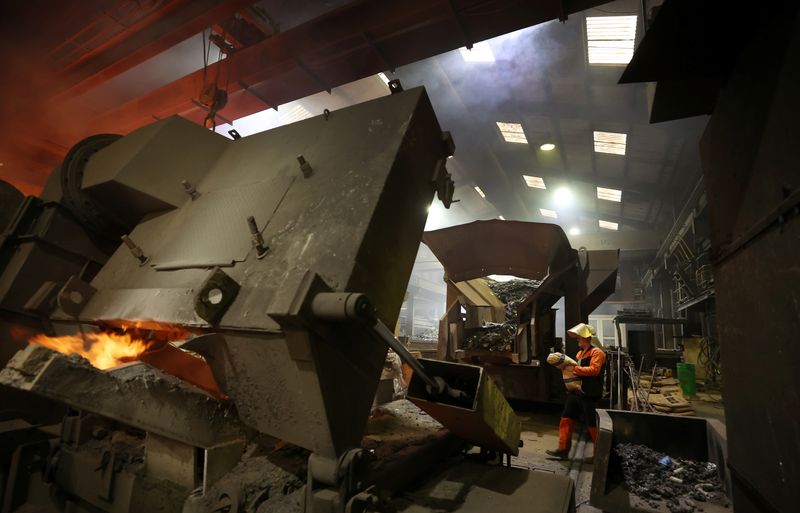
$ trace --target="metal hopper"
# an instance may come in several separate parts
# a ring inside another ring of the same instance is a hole
[[[448,286],[447,310],[440,323],[438,357],[449,361],[464,360],[488,365],[485,369],[494,379],[507,398],[546,402],[563,400],[563,390],[560,375],[545,363],[546,357],[556,344],[554,304],[563,296],[565,329],[588,320],[588,315],[615,290],[619,250],[586,251],[573,249],[560,226],[553,224],[495,220],[488,219],[424,233],[423,240],[443,265]],[[515,327],[515,336],[509,352],[464,350],[463,343],[467,330],[485,321],[504,322],[505,318],[498,320],[488,300],[476,301],[470,293],[482,278],[493,274],[508,275],[539,281],[539,286],[515,307],[520,320]],[[578,352],[574,341],[566,340],[566,350],[570,355]],[[461,316],[462,305],[467,310],[466,321]]]

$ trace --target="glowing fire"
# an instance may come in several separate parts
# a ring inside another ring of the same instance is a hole
[[[117,366],[127,362],[135,360],[153,344],[153,343],[135,339],[128,333],[105,333],[101,332],[55,337],[49,337],[42,334],[34,336],[29,342],[41,345],[66,355],[77,354],[85,358],[95,367],[102,370]]]
[[[168,342],[175,341],[186,341],[191,334],[181,326],[147,321],[117,321],[104,321],[104,329],[100,331],[85,332],[72,335],[51,337],[43,334],[32,335],[25,327],[12,327],[15,338],[27,339],[28,343],[41,345],[66,355],[77,354],[85,358],[96,368],[102,370],[110,369],[128,362],[139,361],[185,381],[220,399],[228,399],[218,385],[211,369],[203,357],[195,353],[186,351]]]
[[[71,335],[51,337],[43,334],[36,335],[28,339],[29,343],[38,344],[66,355],[77,354],[87,359],[94,367],[103,370],[136,360],[145,352],[163,345],[166,341],[186,338],[187,333],[179,329],[172,329],[155,331],[143,330],[137,327],[122,326],[113,330],[98,332],[88,332]]]

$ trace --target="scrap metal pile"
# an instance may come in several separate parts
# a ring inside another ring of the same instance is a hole
[[[506,306],[507,315],[510,321],[516,321],[518,318],[517,306],[524,301],[541,285],[541,281],[525,279],[516,279],[503,282],[489,279],[486,283],[492,291]]]
[[[510,321],[503,323],[487,323],[481,327],[473,328],[465,341],[465,348],[476,350],[499,351],[511,351],[516,329],[516,322]]]
[[[466,338],[464,348],[476,350],[501,351],[511,351],[519,319],[518,306],[530,296],[539,286],[541,282],[535,280],[517,279],[503,282],[487,279],[487,284],[492,291],[506,306],[506,321],[502,323],[486,323],[481,327],[473,328]]]
[[[414,340],[425,341],[437,341],[439,336],[439,332],[438,328],[426,328],[412,337]]]
[[[657,508],[665,501],[670,513],[690,513],[704,509],[700,503],[713,502],[727,507],[727,500],[722,491],[722,486],[719,479],[717,467],[714,463],[675,458],[653,450],[643,445],[627,443],[621,443],[615,446],[615,451],[621,462],[626,488],[653,508]]]

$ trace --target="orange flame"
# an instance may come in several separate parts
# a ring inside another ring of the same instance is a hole
[[[112,331],[90,332],[71,335],[51,337],[43,334],[36,335],[28,339],[29,343],[38,344],[66,355],[77,354],[85,358],[96,368],[103,370],[136,360],[144,353],[161,345],[170,340],[178,340],[185,337],[189,334],[181,329],[171,327],[167,330],[160,332],[156,331],[142,330],[136,327],[121,326],[121,329]]]
[[[104,370],[137,360],[177,377],[204,390],[216,398],[223,399],[228,398],[219,387],[207,362],[201,357],[169,344],[170,341],[185,340],[190,336],[189,332],[181,326],[145,321],[116,321],[105,321],[106,331],[81,333],[72,335],[52,337],[42,334],[27,337],[29,344],[38,344],[66,355],[77,354],[85,358],[97,369]],[[31,333],[26,329],[21,327],[13,330],[17,335]]]
[[[102,370],[108,369],[136,359],[154,343],[135,339],[128,333],[111,333],[101,332],[52,337],[40,334],[29,339],[30,343],[38,344],[66,355],[77,354],[85,358],[95,367]]]

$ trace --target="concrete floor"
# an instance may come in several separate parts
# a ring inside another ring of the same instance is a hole
[[[560,461],[550,459],[544,450],[557,448],[560,408],[548,407],[539,407],[534,411],[516,410],[522,421],[522,439],[524,444],[518,457],[512,457],[512,466],[561,475],[570,476],[575,483],[576,509],[578,513],[598,513],[602,511],[588,504],[593,471],[593,466],[587,459],[593,455],[593,445],[588,440],[588,434],[579,432],[581,428],[577,428],[574,435],[570,460]],[[724,411],[718,395],[711,396],[703,393],[691,401],[699,417],[717,419],[724,423]]]
[[[721,397],[717,392],[712,394],[704,392],[698,392],[697,397],[690,399],[698,417],[718,420],[724,424],[725,423],[723,402],[722,404]]]

